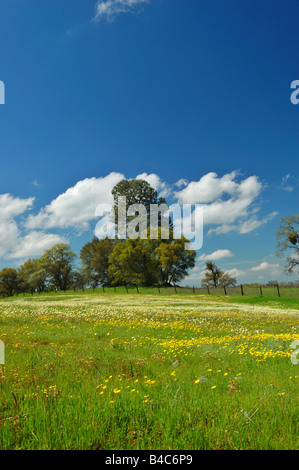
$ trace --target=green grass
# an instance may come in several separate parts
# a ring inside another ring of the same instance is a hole
[[[290,344],[298,338],[298,299],[290,298],[172,294],[168,295],[148,293],[141,291],[140,295],[109,292],[101,293],[73,293],[26,296],[0,302],[0,339],[5,343],[6,361],[0,368],[0,449],[238,449],[298,449],[298,387],[299,365],[292,364]]]

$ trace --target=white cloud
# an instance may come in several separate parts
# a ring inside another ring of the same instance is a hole
[[[262,185],[255,175],[236,183],[237,172],[233,172],[220,178],[214,173],[205,174],[198,182],[190,182],[183,190],[172,192],[171,187],[166,183],[155,173],[149,174],[145,172],[137,175],[136,179],[144,179],[158,192],[159,196],[167,198],[171,196],[177,198],[179,203],[188,203],[192,204],[206,201],[204,205],[204,226],[216,225],[216,228],[211,228],[208,233],[227,233],[234,230],[241,234],[248,233],[267,222],[278,213],[274,212],[261,219],[256,218],[254,203],[262,189]],[[95,208],[102,203],[113,203],[111,191],[115,184],[126,177],[119,173],[111,173],[103,178],[88,178],[80,181],[56,198],[36,215],[29,215],[26,224],[27,230],[74,227],[81,233],[89,229],[90,220],[95,220]],[[177,183],[183,185],[187,183],[184,179]]]
[[[200,266],[195,266],[184,279],[183,284],[188,284],[192,282],[193,283],[197,285],[201,281],[204,276],[206,272],[206,271],[199,267]]]
[[[241,277],[246,275],[247,274],[246,271],[238,269],[239,268],[231,268],[233,269],[226,270],[225,273],[235,278]]]
[[[248,220],[241,223],[238,228],[238,233],[243,234],[248,233],[265,224],[271,220],[278,215],[278,212],[273,212],[271,213],[259,220],[256,218],[252,218]]]
[[[191,182],[182,190],[175,193],[180,203],[187,203],[191,204],[200,203],[207,203],[213,201],[218,198],[224,193],[227,193],[231,195],[235,193],[238,185],[233,181],[237,175],[236,171],[225,175],[221,178],[218,178],[218,174],[211,172],[201,177],[200,181],[195,181]]]
[[[170,189],[166,183],[162,181],[160,177],[156,174],[152,174],[142,173],[135,178],[139,180],[144,180],[148,182],[158,193],[160,197],[162,197],[166,198],[170,193]]]
[[[43,231],[34,231],[29,233],[23,237],[19,237],[17,241],[16,246],[12,246],[10,252],[6,253],[5,257],[6,259],[19,258],[25,258],[38,256],[42,254],[46,250],[59,243],[67,243],[65,237],[54,234],[42,232]]]
[[[280,267],[280,265],[278,264],[273,264],[266,262],[261,262],[260,264],[249,269],[254,272],[258,272],[268,270],[270,269],[272,272],[273,270],[275,271],[279,269]]]
[[[180,203],[196,204],[200,203],[204,204],[204,225],[217,225],[218,227],[210,229],[208,233],[227,233],[235,229],[240,233],[248,233],[269,220],[269,216],[262,220],[258,220],[257,217],[252,215],[257,211],[253,206],[262,190],[262,185],[257,176],[251,176],[239,182],[237,180],[238,172],[234,171],[221,177],[212,172],[201,177],[199,181],[193,181],[180,191],[174,192]]]
[[[65,238],[57,235],[40,232],[31,232],[24,236],[22,236],[19,226],[15,218],[23,214],[33,206],[34,198],[23,199],[7,194],[2,194],[0,197],[0,212],[1,216],[0,233],[0,257],[7,259],[39,255],[46,249],[61,241],[65,241]]]
[[[212,202],[214,203],[204,205],[204,225],[210,225],[214,224],[218,225],[221,224],[229,225],[235,222],[237,219],[246,217],[248,214],[247,210],[250,205],[253,201],[244,199],[231,199],[226,201]]]
[[[201,261],[214,261],[219,260],[225,258],[234,256],[234,255],[230,250],[226,249],[219,249],[210,254],[205,254],[201,255],[198,259]]]
[[[27,229],[36,229],[38,228],[47,229],[56,227],[60,228],[75,227],[81,232],[85,231],[89,229],[89,222],[96,219],[95,212],[97,206],[102,203],[113,204],[113,197],[111,192],[114,186],[125,177],[121,174],[117,173],[112,173],[102,178],[87,178],[78,182],[64,193],[60,195],[44,208],[36,215],[30,215],[27,220],[26,225]]]
[[[186,187],[188,184],[188,180],[187,180],[183,178],[180,179],[173,185],[179,188]]]
[[[293,178],[292,177],[290,173],[286,174],[288,175],[283,176],[280,184],[280,188],[285,191],[290,192],[291,192],[295,189],[294,188],[293,186],[289,184],[289,180]]]
[[[209,235],[213,233],[218,234],[223,234],[228,233],[234,230],[237,230],[237,225],[236,225],[223,224],[218,227],[210,229],[209,228],[208,235]]]
[[[0,257],[5,257],[6,254],[17,245],[18,241],[19,234],[19,230],[17,224],[14,220],[5,220],[5,219],[1,221],[0,228]]]
[[[228,233],[232,231],[236,231],[240,234],[245,234],[249,233],[263,225],[264,225],[278,215],[278,212],[273,212],[260,219],[254,216],[244,221],[240,221],[236,224],[227,224],[225,223],[215,228],[209,229],[208,234],[209,235],[213,233],[218,234],[223,234]]]
[[[108,20],[112,20],[117,14],[130,12],[134,12],[139,7],[144,4],[149,3],[149,0],[97,0],[94,21],[97,21],[104,17]]]
[[[0,257],[5,256],[13,247],[17,245],[20,233],[18,227],[15,217],[19,216],[29,209],[31,209],[35,198],[20,199],[22,198],[15,197],[9,194],[0,194],[0,215],[1,219],[0,230]]]
[[[0,214],[1,220],[10,220],[19,215],[25,212],[26,210],[31,209],[34,201],[34,197],[23,199],[13,196],[9,194],[0,194]]]

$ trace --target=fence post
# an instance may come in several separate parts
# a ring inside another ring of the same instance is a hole
[[[210,290],[208,285],[207,288],[208,294],[210,294]]]
[[[195,289],[193,285],[193,294],[195,294]]]
[[[175,285],[174,287],[175,291],[175,293],[177,293],[177,289]]]
[[[244,296],[243,284],[242,286],[242,284],[240,285],[241,291],[241,295]]]
[[[158,291],[160,295],[160,287],[158,285]]]
[[[277,287],[278,297],[280,297],[280,294],[279,285],[277,282]]]
[[[262,296],[263,295],[262,292],[262,286],[259,286],[260,290],[260,295]]]
[[[226,287],[224,286],[223,285],[224,289],[224,294],[227,295]]]
[[[125,286],[126,290],[127,294],[128,293],[128,289],[127,286]]]
[[[114,291],[116,294],[116,287],[114,285]]]

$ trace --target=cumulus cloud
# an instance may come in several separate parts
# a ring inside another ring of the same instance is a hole
[[[188,184],[188,180],[187,180],[183,178],[180,179],[173,185],[179,188],[186,187]]]
[[[248,218],[252,217],[253,205],[262,190],[262,185],[257,176],[251,176],[239,182],[237,180],[238,172],[234,171],[221,177],[212,172],[201,177],[199,181],[190,182],[185,188],[174,193],[180,203],[199,204],[204,204],[204,225],[215,225],[220,226],[214,229],[210,229],[209,233],[226,233],[235,229],[241,233],[247,233],[263,223],[265,221],[260,221],[255,217],[248,224]]]
[[[273,212],[260,219],[256,215],[257,210],[255,206],[263,187],[257,176],[253,175],[240,181],[237,170],[220,177],[215,173],[211,172],[203,176],[197,181],[190,182],[182,189],[173,193],[181,204],[204,204],[204,226],[217,225],[209,230],[208,234],[214,233],[219,234],[227,233],[231,231],[236,231],[241,234],[249,233],[267,222],[277,215],[277,212]]]
[[[27,210],[32,209],[34,198],[23,199],[7,194],[2,194],[0,197],[0,212],[1,216],[0,233],[0,256],[6,259],[15,258],[20,258],[30,256],[40,255],[44,250],[55,244],[65,240],[65,238],[58,235],[48,234],[41,232],[32,232],[23,236],[16,220],[16,217],[24,214]]]
[[[247,274],[246,271],[236,268],[231,268],[233,269],[226,270],[225,273],[232,277],[236,278],[244,276]]]
[[[59,243],[67,243],[65,237],[50,233],[46,233],[42,231],[33,231],[22,237],[18,236],[17,242],[10,251],[5,254],[5,259],[12,259],[33,257],[41,255],[46,250]]]
[[[140,6],[144,4],[149,3],[149,0],[98,0],[96,4],[94,21],[98,21],[103,18],[111,21],[117,14],[124,13],[137,11]]]
[[[273,264],[266,262],[261,262],[260,264],[249,269],[254,272],[258,272],[268,270],[270,269],[272,272],[277,270],[281,267],[280,266],[279,264]]]
[[[0,233],[0,257],[5,256],[18,242],[19,236],[20,234],[17,222],[16,223],[15,217],[19,216],[25,212],[29,209],[31,209],[35,198],[20,199],[22,198],[15,197],[9,194],[0,194],[0,212],[1,216]]]
[[[261,219],[256,219],[258,218],[253,217],[248,220],[243,222],[239,225],[238,230],[240,234],[248,233],[267,223],[278,215],[278,212],[274,211]]]
[[[224,271],[228,274],[236,278],[242,277],[246,276],[249,282],[255,282],[258,280],[262,282],[268,281],[270,277],[280,275],[282,270],[281,266],[277,263],[271,263],[264,261],[259,264],[248,269],[249,270],[245,270],[234,268]]]
[[[45,229],[54,228],[62,228],[73,227],[82,232],[89,229],[89,222],[96,219],[95,212],[97,206],[102,203],[113,204],[113,197],[111,192],[114,186],[125,177],[121,174],[117,173],[112,173],[102,178],[87,178],[78,182],[72,187],[60,195],[44,208],[36,215],[30,215],[27,220],[26,225],[27,229],[34,229],[41,228]]]
[[[0,212],[2,221],[5,220],[10,220],[19,215],[23,213],[29,209],[31,209],[34,201],[34,197],[23,199],[13,196],[9,194],[0,194]]]
[[[213,172],[211,172],[201,177],[200,181],[194,181],[189,183],[185,188],[180,191],[177,191],[175,194],[178,199],[180,203],[187,203],[191,204],[200,203],[208,203],[220,197],[223,193],[227,193],[231,195],[236,191],[238,185],[234,181],[238,173],[234,172],[225,175],[220,179],[217,174]]]
[[[135,178],[147,181],[158,193],[160,197],[164,197],[165,198],[170,194],[171,190],[169,186],[163,181],[161,179],[157,174],[152,174],[142,173]]]
[[[201,261],[214,261],[219,260],[225,258],[234,256],[234,255],[230,250],[226,249],[220,249],[215,251],[210,254],[205,254],[201,255],[198,259]]]
[[[184,179],[177,183],[185,187],[178,191],[174,190],[155,173],[143,173],[137,175],[136,179],[144,179],[157,191],[160,197],[172,198],[182,204],[204,203],[204,226],[217,225],[209,230],[207,234],[216,233],[227,233],[234,230],[242,234],[249,233],[267,222],[278,213],[274,212],[260,219],[256,216],[254,204],[262,189],[262,185],[256,176],[252,176],[237,182],[237,172],[233,172],[222,177],[218,177],[216,173],[209,173],[196,182],[187,183]],[[95,208],[102,203],[108,203],[112,204],[113,200],[111,191],[115,184],[126,177],[119,173],[112,173],[102,178],[88,178],[78,182],[39,211],[38,215],[29,215],[25,226],[30,230],[39,229],[62,228],[73,227],[82,232],[89,229],[90,220],[95,220]]]
[[[240,221],[236,224],[223,224],[215,228],[209,229],[208,234],[216,233],[214,234],[224,234],[232,231],[236,231],[241,234],[249,233],[263,225],[264,225],[278,215],[278,212],[275,211],[260,219],[255,216],[249,218],[248,220]]]

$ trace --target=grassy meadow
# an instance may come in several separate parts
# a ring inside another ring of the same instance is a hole
[[[54,294],[29,296],[0,300],[0,339],[5,343],[5,364],[0,367],[0,449],[148,449],[152,450],[241,449],[298,449],[298,390],[299,366],[291,362],[291,343],[299,338],[298,325],[299,299],[293,298],[234,296],[131,294],[107,292],[102,294],[69,292],[61,295]]]

